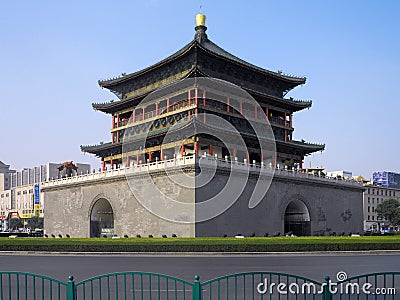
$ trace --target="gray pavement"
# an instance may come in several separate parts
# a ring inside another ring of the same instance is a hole
[[[284,254],[236,254],[232,255],[226,254],[185,254],[181,255],[173,254],[164,255],[122,254],[101,254],[95,255],[88,253],[82,255],[74,254],[50,253],[23,253],[0,253],[0,271],[25,271],[49,276],[66,282],[69,275],[74,275],[76,282],[100,274],[123,271],[143,271],[161,273],[192,281],[195,274],[200,275],[202,281],[231,273],[250,271],[265,271],[289,273],[306,277],[317,280],[322,280],[325,275],[336,276],[337,271],[345,271],[350,276],[373,272],[400,271],[400,265],[399,252],[330,253],[322,253],[316,254],[308,253],[298,254],[294,253]]]

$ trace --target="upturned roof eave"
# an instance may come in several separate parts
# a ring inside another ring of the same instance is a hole
[[[107,143],[92,145],[81,145],[80,148],[82,152],[85,152],[94,154],[93,150],[94,151],[97,151],[111,149],[117,146],[118,147],[123,144],[119,143],[115,143],[114,145],[112,142],[107,142]]]
[[[200,48],[205,51],[220,58],[227,60],[241,66],[245,68],[253,71],[260,72],[265,75],[273,77],[280,80],[284,80],[291,83],[298,85],[305,84],[307,78],[301,77],[291,76],[272,71],[259,67],[240,58],[230,53],[211,41],[207,39],[207,41],[203,43],[197,43]]]
[[[138,71],[121,77],[115,78],[108,80],[99,80],[98,83],[100,87],[108,88],[121,83],[125,82],[142,75],[148,72],[152,71],[181,56],[182,56],[192,49],[193,46],[197,43],[196,40],[192,40],[191,42],[187,44],[182,48],[166,58],[148,67]]]
[[[122,105],[145,97],[158,89],[166,86],[170,84],[171,84],[171,82],[160,87],[149,90],[141,94],[136,95],[133,97],[128,98],[121,100],[111,102],[103,103],[92,103],[92,108],[95,110],[101,111],[107,113],[109,113],[110,108],[111,109],[116,108]],[[199,72],[205,76],[207,76],[207,75],[203,73],[196,68],[196,66],[194,66],[187,74],[182,76],[174,81],[172,83],[177,81],[178,80],[183,80],[183,79],[191,77],[195,72]]]
[[[281,143],[287,145],[294,145],[299,147],[300,148],[307,150],[313,151],[313,152],[317,151],[321,151],[325,150],[325,144],[308,143],[304,141],[300,141],[294,140],[290,142],[278,141],[277,142],[277,143]]]
[[[116,108],[126,103],[128,103],[144,97],[151,93],[153,91],[149,91],[142,94],[138,95],[137,95],[134,97],[121,100],[117,101],[110,102],[104,103],[92,103],[92,107],[94,110],[101,111],[107,113],[109,113],[109,110],[115,108]]]
[[[244,88],[245,90],[251,94],[254,94],[259,96],[268,98],[274,101],[278,101],[294,107],[299,108],[293,111],[296,111],[301,110],[306,108],[310,108],[312,105],[312,101],[310,100],[302,100],[304,101],[298,100],[294,100],[285,98],[281,98],[264,93],[259,92],[248,88]]]

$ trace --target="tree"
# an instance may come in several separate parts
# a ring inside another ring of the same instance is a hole
[[[33,229],[40,228],[38,229],[43,229],[43,218],[39,218],[38,216],[35,216],[27,220],[27,226]]]
[[[18,218],[11,218],[9,221],[9,222],[8,226],[10,230],[18,230],[16,229],[21,228],[23,227],[23,223],[22,219]]]
[[[400,203],[397,199],[393,198],[390,198],[385,200],[380,204],[378,205],[375,211],[377,212],[378,216],[378,217],[383,218],[389,221],[392,226],[397,225],[400,221]]]
[[[400,207],[397,208],[397,213],[393,221],[394,224],[396,225],[400,224]]]

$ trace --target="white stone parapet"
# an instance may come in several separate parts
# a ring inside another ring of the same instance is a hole
[[[78,183],[98,180],[124,176],[128,174],[139,174],[145,172],[174,168],[182,166],[187,166],[195,164],[195,156],[187,156],[185,157],[153,162],[140,164],[136,164],[132,166],[109,170],[92,173],[82,174],[77,176],[55,179],[48,181],[44,183],[44,187],[51,187],[61,185],[75,184]]]
[[[177,157],[172,159],[140,164],[134,164],[133,166],[91,173],[83,174],[71,177],[54,179],[43,183],[43,188],[88,182],[99,180],[121,177],[128,175],[159,171],[185,166],[194,166],[196,162],[196,156],[186,156],[184,157]],[[306,173],[295,170],[276,169],[272,170],[270,165],[259,164],[255,163],[249,164],[246,162],[240,162],[235,158],[234,160],[217,158],[210,156],[204,155],[198,157],[200,165],[208,166],[212,166],[224,169],[231,169],[258,174],[273,175],[279,178],[303,180],[310,180],[325,183],[352,186],[361,188],[363,184],[350,180],[345,180],[323,176]]]

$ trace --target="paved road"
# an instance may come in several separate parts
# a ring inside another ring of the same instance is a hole
[[[100,274],[122,271],[146,271],[166,274],[190,281],[192,281],[195,274],[200,275],[202,281],[226,274],[247,271],[268,271],[281,272],[304,276],[316,280],[322,280],[325,275],[336,276],[337,271],[345,271],[350,276],[373,272],[394,271],[400,271],[400,259],[398,254],[360,255],[349,254],[335,255],[252,255],[184,256],[164,256],[156,255],[152,256],[134,255],[53,255],[38,254],[26,255],[8,255],[0,254],[0,271],[20,271],[31,272],[46,275],[66,282],[69,275],[74,275],[76,282]]]

